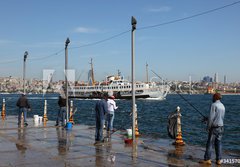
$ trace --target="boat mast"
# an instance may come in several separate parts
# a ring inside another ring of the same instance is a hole
[[[95,86],[95,82],[94,75],[93,66],[92,57],[91,59],[91,63],[90,61],[91,67],[91,73],[92,85]]]

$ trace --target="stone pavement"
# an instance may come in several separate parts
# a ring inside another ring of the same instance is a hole
[[[26,127],[17,127],[17,118],[14,116],[8,116],[6,120],[0,120],[0,167],[40,167],[44,166],[51,167],[85,167],[89,167],[93,166],[104,167],[114,166],[118,167],[135,166],[140,167],[177,166],[202,166],[198,163],[204,154],[204,148],[186,145],[178,147],[172,146],[172,140],[147,138],[139,137],[135,146],[123,143],[125,135],[120,131],[114,132],[109,140],[100,145],[94,146],[94,137],[95,131],[94,127],[79,125],[74,125],[71,130],[67,130],[63,127],[54,127],[55,121],[48,121],[45,125],[41,122],[36,124],[31,118],[28,118],[29,125]],[[224,153],[224,158],[237,158],[238,155],[231,153]],[[233,164],[224,164],[221,166],[230,166]],[[212,166],[217,166],[213,162]]]

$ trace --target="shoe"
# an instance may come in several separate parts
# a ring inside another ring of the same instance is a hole
[[[221,165],[222,161],[221,160],[217,160],[216,163],[217,165]]]
[[[58,122],[57,124],[56,122],[55,126],[59,126]]]
[[[211,160],[202,160],[200,161],[198,162],[200,163],[208,165],[211,165]]]
[[[25,122],[24,125],[25,127],[28,126],[28,123]]]
[[[96,146],[104,146],[104,143],[100,141],[97,141],[93,144]]]

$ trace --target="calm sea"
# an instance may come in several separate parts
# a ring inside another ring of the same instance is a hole
[[[199,145],[204,147],[207,139],[206,125],[201,122],[202,116],[188,104],[183,98],[176,94],[171,96],[171,94],[167,96],[166,100],[161,101],[157,100],[152,100],[140,99],[136,101],[137,105],[139,130],[141,135],[156,138],[169,138],[167,134],[167,126],[168,122],[167,117],[169,113],[175,111],[177,106],[181,107],[183,139],[187,144],[194,145]],[[225,130],[223,140],[223,148],[227,150],[240,151],[240,95],[224,95],[222,101],[226,108],[225,121]],[[43,110],[44,98],[47,99],[48,107],[48,119],[55,120],[59,108],[57,103],[58,95],[48,95],[43,96],[41,95],[28,95],[29,100],[32,107],[32,112],[28,112],[28,120],[32,119],[34,114],[43,115]],[[87,100],[73,99],[74,106],[78,107],[74,118],[76,124],[95,125],[95,119],[94,106],[97,100]],[[114,129],[126,129],[131,127],[132,119],[130,115],[131,111],[131,100],[115,100],[119,108],[115,111]],[[211,103],[211,95],[183,95],[184,98],[206,116],[208,116],[209,110]],[[0,94],[1,104],[4,97],[6,101],[6,109],[7,115],[17,115],[18,109],[17,111],[16,102],[19,96],[20,95],[8,94]]]

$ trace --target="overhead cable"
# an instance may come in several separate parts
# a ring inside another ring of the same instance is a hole
[[[237,2],[234,2],[230,4],[225,5],[217,8],[206,11],[196,14],[186,17],[178,19],[177,19],[170,21],[154,25],[147,26],[138,28],[138,30],[148,29],[157,27],[165,25],[172,24],[178,22],[179,22],[190,19],[204,15],[220,10],[226,8],[240,3],[240,1],[235,1]]]
[[[123,35],[131,31],[132,30],[128,30],[123,32],[122,32],[118,34],[107,38],[102,40],[87,44],[82,45],[77,47],[71,47],[68,49],[75,49],[89,46],[96,45],[100,43],[102,43],[110,40]]]

